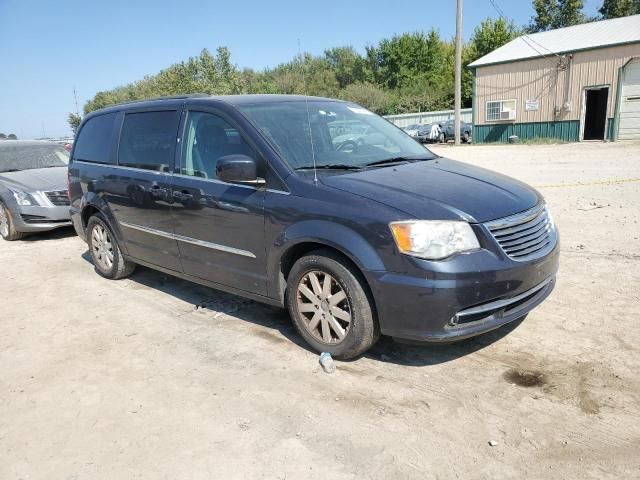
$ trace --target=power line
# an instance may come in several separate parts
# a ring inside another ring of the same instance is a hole
[[[540,55],[543,57],[547,56],[534,47],[532,43],[552,54],[559,58],[563,58],[555,52],[549,49],[532,38],[527,32],[523,32],[522,37],[526,44]],[[497,13],[498,13],[499,17],[508,22],[508,19],[504,13],[495,0],[489,0],[489,2]]]

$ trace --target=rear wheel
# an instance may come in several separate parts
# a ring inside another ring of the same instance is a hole
[[[466,131],[464,131],[462,137],[462,141],[465,143],[470,143],[470,133]]]
[[[27,235],[25,233],[17,231],[13,222],[13,219],[11,214],[7,207],[0,201],[0,235],[4,240],[9,241],[14,241],[19,240],[25,237]]]
[[[441,143],[445,143],[446,139],[445,134],[442,132],[441,132],[438,137],[438,142]]]
[[[103,277],[114,280],[124,278],[130,275],[135,270],[135,264],[125,259],[122,254],[111,230],[100,214],[90,217],[87,227],[87,239],[92,259],[96,272]]]
[[[291,271],[287,283],[287,306],[296,327],[301,336],[318,352],[329,352],[337,359],[348,359],[360,355],[372,346],[379,337],[379,330],[371,301],[363,285],[359,272],[333,252],[326,250],[319,250],[297,260]]]

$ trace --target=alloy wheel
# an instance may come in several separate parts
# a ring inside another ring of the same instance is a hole
[[[108,232],[102,225],[96,224],[92,231],[92,245],[94,258],[103,270],[108,271],[112,268],[114,259],[114,252],[113,245]]]
[[[303,323],[308,332],[322,343],[335,345],[343,341],[347,334],[351,325],[352,319],[351,307],[345,291],[335,278],[326,272],[318,271],[311,271],[304,275],[298,284],[297,295],[297,308],[303,319]]]
[[[8,237],[9,235],[9,219],[8,214],[4,206],[0,205],[0,234],[4,237]]]

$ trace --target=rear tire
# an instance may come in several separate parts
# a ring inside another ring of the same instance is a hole
[[[440,143],[446,143],[446,138],[444,133],[440,133],[437,140],[439,144]]]
[[[114,280],[125,278],[133,273],[136,267],[135,263],[128,261],[124,258],[113,233],[107,222],[101,214],[96,214],[89,219],[86,231],[86,237],[95,270],[98,274],[106,278]]]
[[[337,359],[348,359],[359,356],[375,344],[380,335],[373,304],[364,286],[364,281],[358,271],[338,255],[329,250],[317,250],[299,259],[293,266],[287,280],[287,288],[286,303],[296,329],[311,347],[318,352],[328,352]]]
[[[463,134],[462,139],[463,142],[466,143],[470,143],[470,133],[465,131]]]
[[[15,229],[15,225],[13,221],[13,218],[11,213],[4,203],[0,202],[0,235],[4,240],[9,241],[14,241],[23,239],[26,235],[24,232],[20,232]]]

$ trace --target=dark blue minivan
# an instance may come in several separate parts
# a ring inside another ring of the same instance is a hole
[[[381,334],[407,340],[431,342],[453,341],[480,334],[525,316],[552,292],[559,261],[558,233],[542,196],[534,189],[518,181],[490,171],[437,156],[390,123],[357,104],[323,98],[281,95],[202,96],[192,95],[123,104],[90,113],[81,124],[69,163],[71,213],[76,232],[87,241],[96,271],[108,279],[127,277],[138,263],[192,281],[288,309],[298,332],[314,348],[344,359],[357,356],[373,345]]]

